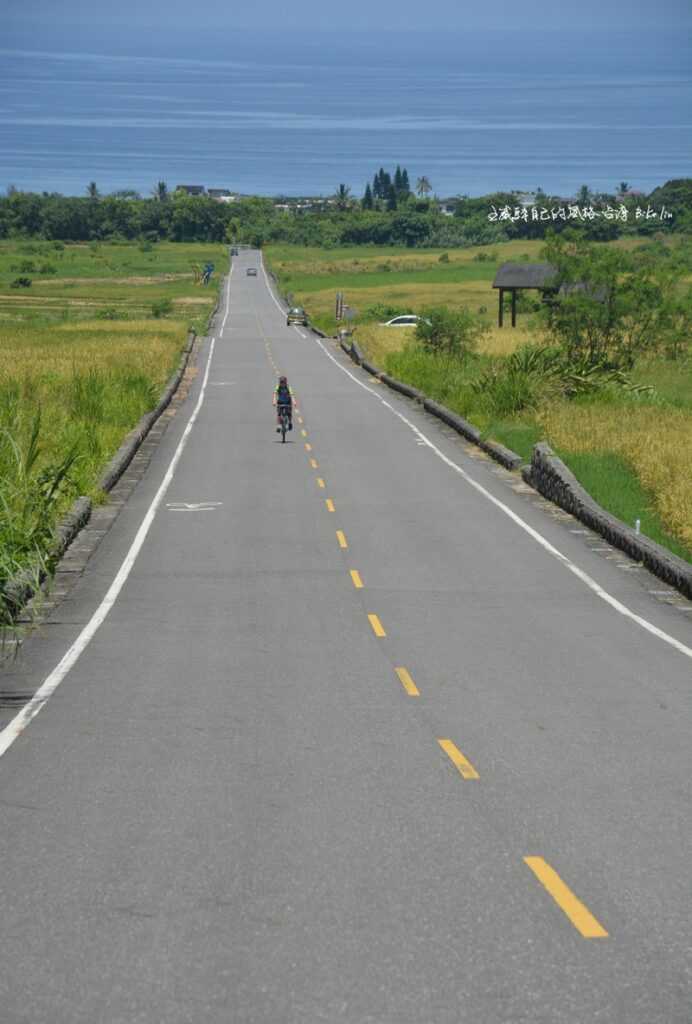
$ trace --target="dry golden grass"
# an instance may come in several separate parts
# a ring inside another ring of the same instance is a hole
[[[621,407],[597,406],[577,406],[565,403],[543,408],[537,416],[551,442],[570,451],[590,453],[612,451],[628,461],[635,471],[644,488],[653,495],[656,510],[665,526],[688,546],[692,548],[692,417],[688,411],[645,406],[628,409],[625,416]]]
[[[84,321],[40,327],[14,324],[0,324],[0,383],[15,377],[37,379],[71,377],[76,369],[114,370],[126,367],[135,372],[141,372],[158,384],[163,384],[169,374],[177,353],[184,343],[188,328],[182,321],[162,320]]]

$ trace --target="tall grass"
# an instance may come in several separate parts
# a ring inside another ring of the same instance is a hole
[[[11,618],[12,610],[7,594],[7,582],[21,570],[51,569],[54,525],[78,493],[100,500],[97,482],[103,467],[141,416],[155,405],[163,385],[175,365],[187,333],[187,325],[178,321],[108,322],[98,321],[38,327],[0,326],[0,626]]]

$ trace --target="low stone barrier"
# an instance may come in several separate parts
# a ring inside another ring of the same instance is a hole
[[[654,574],[692,599],[692,566],[653,541],[634,530],[602,508],[579,483],[569,469],[544,441],[534,445],[531,465],[523,467],[522,476],[531,486],[605,538],[611,544],[642,564]]]

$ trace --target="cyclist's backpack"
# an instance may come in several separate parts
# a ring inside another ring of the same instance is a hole
[[[291,398],[290,391],[288,387],[284,385],[279,385],[277,392],[277,404],[290,404]]]

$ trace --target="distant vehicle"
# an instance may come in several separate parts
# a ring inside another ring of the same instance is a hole
[[[292,307],[287,314],[287,325],[297,324],[306,325],[307,323],[307,315],[305,311],[302,307]]]
[[[231,256],[237,256],[239,251],[237,247],[232,247],[231,252]]]
[[[422,319],[416,315],[410,314],[405,315],[400,315],[379,326],[395,326],[393,327],[414,326]]]
[[[257,269],[253,267],[249,267],[246,271],[246,276],[257,276]]]

